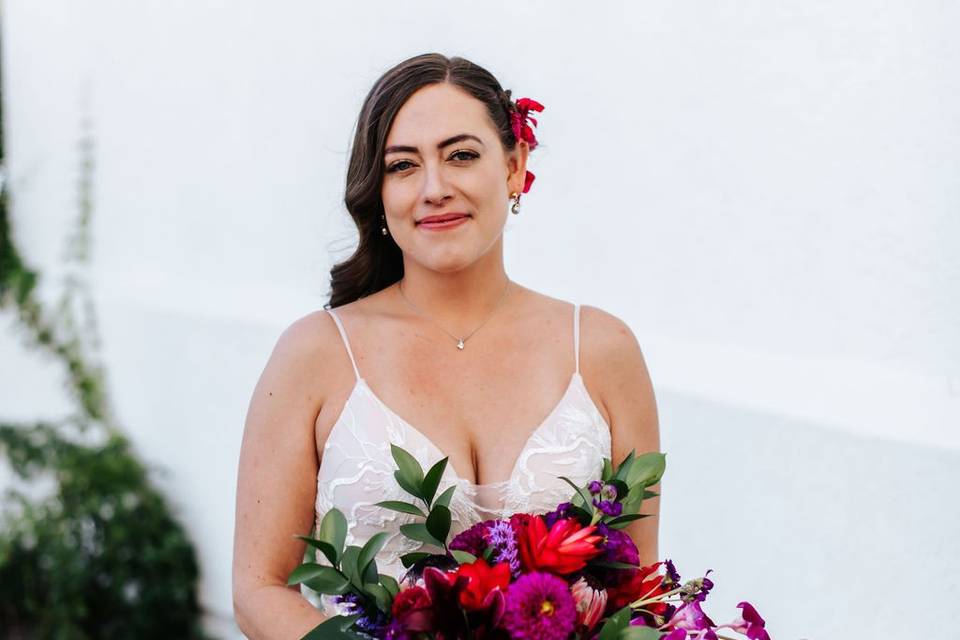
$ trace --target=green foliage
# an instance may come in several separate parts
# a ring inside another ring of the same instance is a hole
[[[2,496],[0,519],[0,636],[63,640],[150,638],[204,639],[197,593],[198,566],[193,547],[161,495],[151,484],[149,475],[110,416],[102,369],[90,360],[80,330],[82,325],[88,343],[97,343],[93,307],[82,280],[74,272],[65,279],[63,296],[52,312],[43,306],[35,291],[41,276],[27,267],[15,244],[8,212],[3,166],[2,134],[0,130],[0,275],[0,311],[15,314],[26,345],[54,356],[62,366],[67,390],[77,409],[75,414],[61,421],[14,424],[0,420],[0,452],[26,489],[8,489]],[[83,138],[78,222],[67,248],[67,259],[78,264],[87,261],[92,159],[90,137]]]
[[[22,479],[38,479],[52,472],[57,490],[43,500],[32,500],[18,491],[8,491],[5,504],[7,511],[0,546],[0,628],[28,628],[36,637],[53,638],[204,638],[199,626],[200,614],[196,593],[198,566],[193,547],[158,492],[150,486],[146,472],[131,453],[127,440],[118,435],[110,436],[105,444],[92,446],[71,441],[62,435],[63,425],[42,424],[27,426],[0,424],[0,447],[6,454],[14,470]]]

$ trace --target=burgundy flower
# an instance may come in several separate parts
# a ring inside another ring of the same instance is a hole
[[[489,521],[484,521],[476,524],[456,535],[449,544],[449,549],[465,551],[477,557],[481,557],[487,546],[486,534],[490,523]]]
[[[516,101],[516,110],[511,112],[511,126],[515,137],[518,142],[523,140],[527,142],[531,151],[536,148],[538,142],[531,127],[527,122],[529,120],[535,127],[538,120],[528,115],[529,111],[542,111],[544,106],[535,100],[528,98],[521,98]],[[528,192],[535,178],[534,174],[528,170],[525,176],[525,183],[522,191],[524,193]]]

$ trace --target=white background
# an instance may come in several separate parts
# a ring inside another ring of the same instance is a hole
[[[15,236],[30,265],[44,272],[43,292],[51,301],[59,290],[62,248],[75,217],[83,120],[91,122],[94,147],[93,283],[114,410],[146,460],[170,472],[157,478],[197,543],[211,630],[233,638],[230,579],[237,456],[249,396],[277,336],[292,320],[325,304],[330,264],[350,254],[354,232],[341,203],[349,145],[362,98],[379,75],[402,58],[429,51],[465,56],[490,69],[516,97],[531,96],[544,104],[530,165],[538,180],[505,232],[506,263],[511,278],[555,297],[603,308],[627,321],[639,338],[656,388],[668,468],[663,485],[660,553],[675,560],[685,579],[710,569],[717,585],[705,608],[718,623],[734,618],[741,598],[756,604],[775,640],[928,636],[960,638],[952,622],[929,613],[960,599],[960,514],[954,494],[960,484],[960,5],[955,2],[657,2],[583,5],[569,2],[410,3],[6,1],[3,6],[3,101]],[[13,419],[61,416],[68,408],[56,365],[23,348],[9,316],[0,335],[0,416]]]

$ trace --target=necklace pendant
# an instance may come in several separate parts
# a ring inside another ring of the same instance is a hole
[[[459,339],[457,344],[457,348],[461,350],[465,349],[464,348],[464,341],[463,339]]]

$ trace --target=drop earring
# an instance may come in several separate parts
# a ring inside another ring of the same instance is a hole
[[[388,235],[388,231],[386,226],[385,217],[386,216],[382,215],[382,222],[381,231],[384,236]]]
[[[513,199],[513,203],[511,206],[511,212],[516,215],[520,214],[519,213],[520,205],[520,195],[516,192],[511,193],[511,198]]]

